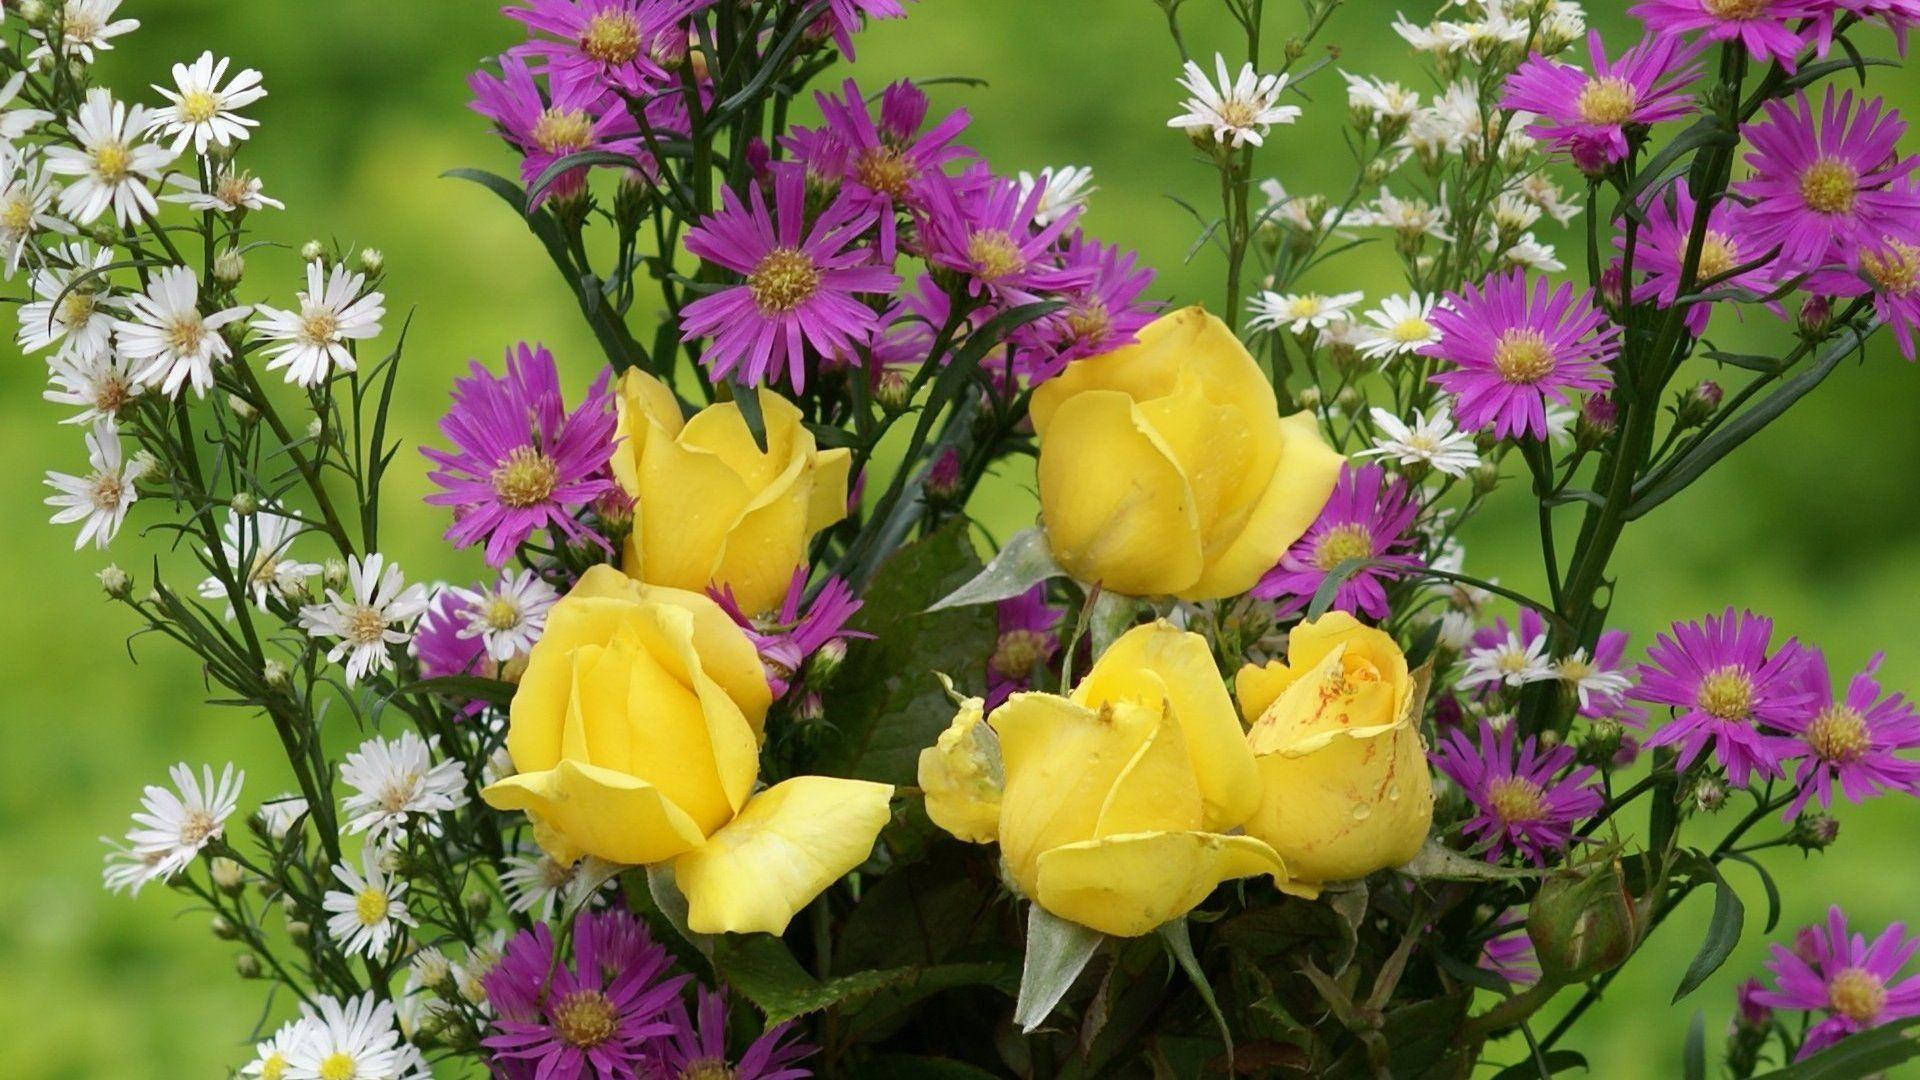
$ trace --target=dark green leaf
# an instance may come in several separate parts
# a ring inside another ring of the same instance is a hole
[[[465,167],[449,170],[441,174],[441,178],[463,179],[477,184],[497,195],[523,217],[527,215],[527,198],[521,188],[511,180],[486,170]]]
[[[1759,878],[1765,891],[1768,903],[1768,913],[1764,933],[1771,934],[1778,924],[1782,909],[1781,895],[1776,883],[1769,872],[1759,862],[1749,855],[1737,852],[1729,852],[1726,857],[1742,863],[1753,869]]]
[[[1253,907],[1220,923],[1214,939],[1258,961],[1285,959],[1290,962],[1301,956],[1319,957],[1326,969],[1337,975],[1346,969],[1357,947],[1356,929],[1328,904],[1287,897],[1266,905]]]
[[[1696,1010],[1691,1019],[1685,1041],[1683,1055],[1683,1072],[1684,1080],[1706,1080],[1705,1016],[1703,1010]]]
[[[1764,1074],[1755,1080],[1854,1080],[1875,1075],[1920,1057],[1920,1038],[1916,1038],[1915,1028],[1920,1026],[1920,1017],[1905,1019],[1848,1037],[1836,1045],[1783,1069]]]
[[[1744,907],[1736,892],[1710,861],[1701,856],[1694,861],[1695,872],[1708,877],[1714,889],[1715,903],[1707,933],[1671,1000],[1678,1002],[1719,969],[1739,942],[1744,926]]]
[[[1315,592],[1304,617],[1305,621],[1314,621],[1330,609],[1340,588],[1351,576],[1373,564],[1372,560],[1363,558],[1349,558],[1340,562],[1329,572]]]
[[[639,168],[641,163],[630,155],[604,150],[587,150],[566,155],[549,164],[528,187],[527,196],[530,201],[537,202],[542,194],[556,181],[566,174],[575,170],[595,166],[615,166],[625,168]]]
[[[763,453],[767,452],[767,438],[765,422],[758,393],[753,387],[736,380],[731,383],[733,400],[759,451]]]
[[[1587,1070],[1589,1066],[1584,1056],[1578,1052],[1564,1049],[1547,1051],[1538,1062],[1531,1056],[1502,1070],[1493,1076],[1490,1080],[1533,1080],[1544,1077],[1551,1077],[1574,1069]],[[1540,1068],[1543,1060],[1545,1071]]]
[[[782,939],[765,934],[729,935],[716,936],[712,958],[717,975],[729,986],[752,1002],[764,1015],[769,1025],[847,1002],[911,980],[920,973],[916,968],[904,968],[859,972],[821,982],[802,968]]]
[[[394,696],[412,693],[428,694],[466,700],[478,700],[497,707],[504,707],[510,704],[516,688],[512,683],[478,676],[456,675],[420,680],[405,685],[394,691]]]

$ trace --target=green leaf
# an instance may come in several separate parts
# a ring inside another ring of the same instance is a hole
[[[731,934],[715,936],[712,957],[717,975],[733,989],[749,999],[764,1015],[767,1024],[771,1025],[860,998],[915,978],[920,970],[911,968],[864,971],[822,981],[804,970],[781,938],[760,934],[739,935]]]
[[[604,150],[587,150],[566,155],[550,163],[527,188],[529,202],[537,201],[551,185],[565,174],[581,168],[603,165],[627,168],[637,168],[642,164],[630,155]]]
[[[1398,870],[1402,873],[1417,878],[1457,881],[1498,881],[1540,876],[1541,871],[1502,867],[1463,855],[1430,838],[1416,856]]]
[[[1097,659],[1120,636],[1132,626],[1139,605],[1137,599],[1110,592],[1103,591],[1095,598],[1089,618],[1089,630],[1093,656]]]
[[[1356,929],[1327,903],[1284,897],[1274,903],[1253,907],[1222,922],[1215,932],[1215,939],[1257,961],[1284,959],[1290,964],[1301,956],[1318,955],[1326,961],[1322,966],[1337,976],[1348,967],[1357,948]]]
[[[975,575],[980,567],[962,520],[958,519],[897,551],[880,567],[849,627],[876,636],[851,643],[843,676],[832,683],[824,698],[825,716],[836,734],[822,741],[808,765],[813,772],[898,784],[915,784],[919,751],[932,744],[952,720],[955,708],[934,675],[937,670],[970,677],[993,648],[998,623],[991,608],[971,607],[930,613],[923,610],[929,598],[948,594]]]
[[[763,453],[767,452],[767,434],[759,397],[756,388],[737,380],[730,383],[732,398],[759,451]]]
[[[1587,1070],[1589,1066],[1583,1054],[1575,1051],[1561,1049],[1545,1052],[1537,1062],[1532,1056],[1503,1069],[1490,1080],[1536,1080],[1543,1077],[1551,1077],[1574,1069]],[[1545,1072],[1541,1067],[1543,1062],[1545,1066]]]
[[[1339,589],[1351,576],[1372,564],[1372,560],[1365,558],[1349,558],[1340,562],[1329,572],[1315,592],[1303,618],[1308,622],[1316,620],[1331,608]]]
[[[1703,1010],[1696,1010],[1691,1019],[1685,1040],[1683,1054],[1683,1072],[1684,1080],[1706,1080],[1707,1075],[1705,1037],[1705,1016]]]
[[[486,170],[462,167],[449,170],[440,174],[443,179],[463,179],[477,184],[493,193],[504,201],[523,217],[527,215],[527,197],[515,181]]]
[[[1759,878],[1767,897],[1768,909],[1766,924],[1762,933],[1771,934],[1778,925],[1782,909],[1782,899],[1778,887],[1771,874],[1752,856],[1738,852],[1728,852],[1725,857],[1742,863],[1753,869]]]
[[[503,708],[510,704],[516,688],[515,684],[480,676],[458,675],[418,680],[397,688],[391,696],[396,697],[408,694],[426,694],[469,700],[478,700],[494,706]]]
[[[1674,994],[1672,1001],[1677,1002],[1690,993],[1721,967],[1738,943],[1744,927],[1744,907],[1736,892],[1710,861],[1698,856],[1694,861],[1696,872],[1703,877],[1709,876],[1715,892],[1715,904],[1707,933]]]
[[[987,860],[994,857],[976,846],[949,841],[935,844],[924,859],[898,866],[863,887],[859,902],[837,931],[833,970],[853,970],[946,962],[983,935],[980,916],[997,895]],[[970,949],[969,959],[979,953]]]
[[[1224,1043],[1229,1075],[1233,1072],[1234,1043],[1230,1026],[1218,1003],[1210,983],[1193,949],[1187,920],[1184,916],[1161,926],[1158,932],[1175,962],[1186,974],[1214,1020]]]
[[[1036,525],[1014,534],[980,573],[926,609],[932,612],[958,607],[998,602],[1022,595],[1040,583],[1065,573],[1054,560],[1043,531]]]
[[[1035,903],[1030,910],[1025,956],[1013,1022],[1029,1035],[1048,1018],[1106,939],[1100,932],[1053,916]]]
[[[1913,1029],[1920,1026],[1920,1017],[1906,1019],[1853,1035],[1805,1060],[1760,1076],[1755,1080],[1856,1080],[1882,1072],[1920,1057],[1920,1040]]]
[[[929,997],[944,991],[967,987],[988,987],[1012,999],[1020,982],[1019,965],[1010,958],[1003,961],[985,961],[906,968],[903,976],[876,990],[861,1004],[849,1011],[844,1020],[844,1029],[850,1039],[881,1038],[907,1016],[915,1006]]]

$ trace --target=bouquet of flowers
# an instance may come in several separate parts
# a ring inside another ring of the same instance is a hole
[[[164,637],[200,662],[214,701],[274,729],[291,789],[245,800],[239,770],[177,764],[106,857],[110,890],[176,889],[237,949],[237,973],[275,988],[244,1076],[347,1080],[454,1075],[775,1080],[797,1077],[1550,1077],[1581,1068],[1576,1022],[1678,907],[1712,904],[1703,941],[1665,944],[1678,1001],[1719,969],[1743,934],[1779,932],[1770,854],[1834,843],[1833,802],[1920,791],[1920,715],[1867,669],[1847,674],[1751,610],[1688,614],[1642,646],[1609,625],[1615,548],[1631,523],[1676,496],[1888,330],[1910,360],[1920,316],[1920,183],[1901,117],[1865,89],[1920,15],[1916,0],[1638,0],[1639,41],[1602,41],[1570,0],[1448,0],[1430,22],[1394,24],[1432,80],[1423,90],[1337,69],[1322,39],[1362,5],[1219,0],[1245,37],[1200,46],[1187,0],[1139,2],[1139,32],[1169,31],[1185,98],[1163,136],[1217,195],[1193,247],[1223,268],[1217,309],[1161,295],[1135,255],[1080,228],[1088,171],[998,172],[919,85],[832,77],[867,20],[909,17],[901,0],[517,0],[525,40],[472,75],[473,108],[519,157],[517,177],[460,169],[525,223],[605,353],[590,384],[564,387],[552,353],[526,342],[455,380],[438,439],[410,452],[387,422],[396,393],[413,393],[378,251],[279,245],[258,228],[278,204],[244,165],[264,78],[206,52],[139,105],[94,78],[93,60],[138,27],[115,0],[6,0],[0,95],[0,254],[18,295],[19,339],[85,441],[84,468],[47,474],[55,520],[104,550],[130,520],[165,543],[146,568],[99,572],[135,635]],[[1725,1076],[1862,1077],[1920,1055],[1914,937],[1855,931],[1841,910],[1785,941],[1726,1011]],[[476,548],[487,569],[470,586],[414,582],[383,552],[382,499],[394,470],[425,470],[452,548]],[[1334,76],[1344,79],[1353,182],[1337,195],[1291,193],[1264,168]],[[1547,589],[1533,596],[1468,572],[1460,527],[1496,499],[1532,501]],[[1382,296],[1312,291],[1344,253],[1384,241],[1405,273]],[[996,538],[970,516],[980,494],[1033,500],[1033,528]],[[1716,348],[1713,331],[1735,317],[1765,327],[1778,347],[1750,355]],[[1581,223],[1585,242],[1565,261],[1535,228]],[[1704,1012],[1678,1069],[1709,1075]]]

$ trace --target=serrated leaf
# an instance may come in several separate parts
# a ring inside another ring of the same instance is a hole
[[[1029,1035],[1046,1020],[1080,975],[1106,938],[1099,932],[1054,916],[1035,903],[1030,910],[1025,956],[1013,1022]]]
[[[802,968],[782,938],[761,934],[715,936],[712,957],[716,973],[728,985],[751,1001],[763,1014],[769,1026],[872,994],[889,986],[909,981],[919,973],[919,968],[901,968],[864,971],[821,981]]]
[[[1022,595],[1039,583],[1065,574],[1054,560],[1042,528],[1034,526],[1014,534],[980,573],[926,609],[930,613],[952,608],[998,602]]]
[[[1222,922],[1215,933],[1216,940],[1256,960],[1284,958],[1290,962],[1314,948],[1324,956],[1327,970],[1337,976],[1347,968],[1358,946],[1354,925],[1327,903],[1284,897],[1274,903],[1251,908]]]

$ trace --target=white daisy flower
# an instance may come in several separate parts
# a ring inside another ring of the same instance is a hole
[[[1556,250],[1552,245],[1542,242],[1530,231],[1520,236],[1499,255],[1504,265],[1544,273],[1557,273],[1566,269],[1565,264],[1558,259]],[[1490,253],[1499,250],[1498,237],[1489,237],[1483,247]]]
[[[22,262],[33,248],[33,239],[42,232],[72,233],[72,226],[50,212],[57,192],[39,163],[17,154],[0,153],[0,258],[4,259],[4,279],[10,281],[17,274]]]
[[[54,114],[44,110],[32,108],[12,108],[11,104],[24,85],[27,73],[19,70],[0,87],[0,140],[8,149],[35,127],[54,118]]]
[[[1168,126],[1193,132],[1210,131],[1215,141],[1238,147],[1250,143],[1259,147],[1272,125],[1293,123],[1301,114],[1301,108],[1277,103],[1289,80],[1286,75],[1259,75],[1251,63],[1243,65],[1237,77],[1230,74],[1224,55],[1216,54],[1217,85],[1198,65],[1189,60],[1178,83],[1192,95],[1182,104],[1185,111],[1169,120]]]
[[[152,87],[171,103],[152,112],[149,127],[175,139],[172,148],[177,155],[191,141],[197,154],[205,155],[210,144],[225,147],[250,136],[249,128],[257,126],[257,121],[236,114],[240,109],[267,96],[259,71],[249,68],[238,71],[224,88],[219,85],[230,63],[230,58],[215,60],[212,51],[204,51],[191,65],[177,63],[171,66],[175,90],[156,85]]]
[[[1558,677],[1552,665],[1543,655],[1546,643],[1545,636],[1537,636],[1526,642],[1521,642],[1517,631],[1509,631],[1505,640],[1493,646],[1469,651],[1465,669],[1457,684],[1462,689],[1488,684],[1517,687]]]
[[[214,384],[213,365],[231,358],[231,348],[219,332],[223,326],[245,317],[251,309],[243,305],[204,315],[199,308],[199,281],[194,271],[181,265],[156,271],[146,292],[129,300],[130,318],[115,321],[119,347],[136,365],[135,377],[146,387],[156,387],[168,398],[176,397],[183,386],[190,386],[200,398]]]
[[[386,843],[415,817],[428,818],[437,813],[455,811],[467,804],[465,777],[457,760],[433,761],[435,744],[408,730],[392,741],[372,737],[346,756],[339,768],[341,780],[355,791],[341,802],[348,833],[368,832],[373,843]]]
[[[137,29],[141,25],[138,20],[112,18],[123,0],[67,0],[60,12],[59,42],[62,57],[79,59],[88,65],[94,62],[97,51],[108,51],[112,49],[111,39]],[[53,55],[53,47],[45,30],[31,30],[29,35],[43,43],[27,57],[34,64]]]
[[[1429,237],[1443,241],[1452,240],[1446,224],[1446,211],[1444,206],[1434,206],[1418,198],[1402,200],[1383,188],[1379,196],[1367,209],[1365,219],[1367,224],[1391,229],[1405,238]]]
[[[55,356],[49,361],[49,379],[52,386],[41,395],[49,402],[77,407],[81,411],[62,420],[64,424],[90,424],[101,422],[117,430],[117,417],[141,391],[123,357],[110,349],[89,355]]]
[[[402,899],[408,888],[407,883],[386,873],[376,849],[370,847],[363,855],[363,866],[360,871],[342,862],[331,869],[335,877],[346,888],[326,892],[322,899],[322,907],[331,914],[327,924],[329,933],[347,956],[362,954],[371,959],[383,956],[389,944],[402,928],[418,925]]]
[[[507,856],[506,867],[500,874],[500,885],[507,895],[511,912],[528,912],[535,921],[549,922],[559,913],[564,914],[577,908],[594,897],[609,879],[609,863],[590,857],[565,865],[536,849]]]
[[[345,341],[373,339],[380,333],[380,320],[385,314],[383,293],[365,290],[365,278],[337,263],[323,281],[323,269],[318,261],[307,263],[307,290],[297,294],[301,307],[297,313],[259,304],[253,328],[275,343],[267,348],[267,370],[287,369],[286,382],[311,387],[323,383],[331,370],[356,371],[357,364]]]
[[[177,791],[156,785],[147,785],[141,798],[142,810],[132,815],[135,826],[126,835],[126,847],[108,855],[107,884],[114,891],[130,886],[135,892],[148,881],[168,879],[192,862],[209,842],[223,836],[225,823],[236,807],[245,772],[236,771],[231,763],[225,766],[217,782],[210,766],[204,766],[198,778],[187,763],[178,763],[168,771]],[[136,861],[143,872],[134,875],[129,869]]]
[[[113,262],[113,252],[81,241],[56,247],[49,254],[67,267],[46,266],[32,273],[32,285],[37,299],[20,306],[17,341],[22,351],[30,354],[58,344],[60,355],[90,357],[110,349],[115,310],[122,302],[110,296],[104,277],[96,272]]]
[[[103,887],[109,892],[115,894],[130,890],[134,896],[149,882],[157,877],[156,868],[165,856],[163,852],[137,853],[124,844],[103,836],[99,839],[109,846],[102,875]]]
[[[504,572],[492,589],[482,590],[454,588],[452,592],[463,604],[455,613],[465,624],[456,634],[461,639],[481,638],[490,657],[498,663],[505,663],[527,653],[544,630],[548,613],[558,598],[558,592],[530,569],[517,573]]]
[[[1555,662],[1553,666],[1557,678],[1573,686],[1582,710],[1592,708],[1593,697],[1614,698],[1632,688],[1633,682],[1630,676],[1622,671],[1601,669],[1590,657],[1585,649],[1581,648]]]
[[[1364,355],[1376,358],[1386,358],[1414,353],[1421,347],[1438,340],[1439,332],[1430,319],[1436,303],[1435,298],[1414,293],[1406,296],[1390,296],[1382,299],[1379,307],[1365,313],[1364,317],[1374,325],[1368,327],[1360,349]]]
[[[286,1022],[266,1040],[255,1045],[255,1058],[241,1069],[241,1076],[258,1077],[262,1080],[281,1080],[288,1075],[290,1060],[305,1041],[314,1036],[315,1024],[311,1018],[303,1017]]]
[[[1577,200],[1568,199],[1562,189],[1542,172],[1534,172],[1513,183],[1512,190],[1536,205],[1559,225],[1566,226],[1583,208]]]
[[[1348,104],[1351,109],[1376,118],[1386,118],[1405,121],[1419,108],[1420,96],[1418,92],[1408,90],[1396,83],[1340,71],[1348,87]]]
[[[1408,21],[1404,14],[1397,13],[1391,27],[1414,51],[1439,55],[1451,52],[1456,46],[1452,37],[1439,29],[1438,24],[1416,25]]]
[[[283,841],[292,829],[308,812],[309,806],[304,798],[290,794],[284,794],[261,804],[258,813],[261,823],[274,841]]]
[[[1271,291],[1262,291],[1249,299],[1248,308],[1253,317],[1247,325],[1253,330],[1277,330],[1283,326],[1295,334],[1326,328],[1330,323],[1345,319],[1347,310],[1364,298],[1361,292],[1344,293],[1331,296],[1314,293],[1282,295]]]
[[[289,557],[291,545],[301,531],[301,524],[296,520],[268,510],[258,510],[245,516],[229,511],[223,530],[222,552],[229,566],[245,569],[244,586],[252,596],[256,607],[265,613],[269,598],[296,594],[310,576],[322,572],[319,564],[298,562]],[[229,599],[226,618],[235,616],[225,583],[215,576],[210,576],[198,584],[198,595],[209,600]]]
[[[1474,618],[1470,613],[1459,610],[1448,610],[1439,616],[1440,627],[1437,637],[1438,643],[1456,652],[1464,650],[1470,643],[1477,628]]]
[[[343,659],[349,687],[371,671],[383,671],[393,665],[388,646],[406,644],[411,637],[405,630],[427,609],[428,597],[423,585],[406,585],[399,565],[387,562],[380,553],[371,553],[362,558],[348,559],[349,591],[345,597],[335,590],[327,589],[327,603],[307,606],[300,612],[300,624],[312,637],[337,639],[327,658],[336,664]]]
[[[451,972],[455,987],[462,998],[489,1013],[487,998],[483,979],[501,960],[506,946],[507,938],[505,930],[496,930],[490,937],[479,943],[460,960],[453,963]]]
[[[197,212],[212,211],[229,214],[242,210],[254,211],[267,207],[283,209],[284,203],[264,195],[262,182],[250,173],[225,166],[215,175],[211,188],[203,188],[198,178],[188,174],[176,174],[169,179],[181,192],[161,197],[162,201],[182,204]]]
[[[117,223],[123,227],[140,217],[157,215],[158,206],[146,183],[156,178],[176,154],[163,146],[142,141],[149,117],[146,108],[115,102],[105,88],[90,89],[84,103],[68,126],[81,148],[51,145],[44,150],[47,172],[76,178],[59,194],[59,209],[78,225],[90,224],[111,206]]]
[[[132,504],[137,500],[136,482],[147,469],[149,461],[141,455],[126,459],[115,427],[109,422],[98,420],[85,436],[91,470],[85,477],[47,470],[44,483],[56,491],[43,501],[57,510],[50,519],[51,524],[83,523],[74,545],[76,550],[90,542],[103,551],[118,533]]]
[[[1311,233],[1330,228],[1339,218],[1339,211],[1325,204],[1324,198],[1317,196],[1291,196],[1278,179],[1268,179],[1260,183],[1259,187],[1266,201],[1257,219],[1261,223],[1273,221],[1281,222],[1298,232]],[[1314,211],[1316,202],[1324,208],[1316,215]]]
[[[331,998],[319,999],[318,1010],[302,1009],[310,1026],[307,1035],[289,1054],[285,1080],[396,1080],[411,1061],[396,1025],[395,1007],[370,991],[343,1003]]]
[[[1037,175],[1023,171],[1018,174],[1020,200],[1023,205],[1037,187],[1043,192],[1034,215],[1035,226],[1045,228],[1071,210],[1083,207],[1097,188],[1091,186],[1092,169],[1084,166],[1044,167]]]
[[[1490,212],[1490,220],[1500,235],[1515,235],[1527,232],[1541,219],[1543,208],[1519,193],[1510,191],[1502,194],[1495,199]]]
[[[1456,431],[1449,411],[1443,405],[1430,418],[1416,410],[1409,424],[1385,409],[1375,407],[1370,412],[1375,426],[1380,432],[1372,448],[1358,453],[1355,457],[1383,456],[1403,466],[1422,464],[1448,476],[1463,476],[1480,463],[1472,434]]]

